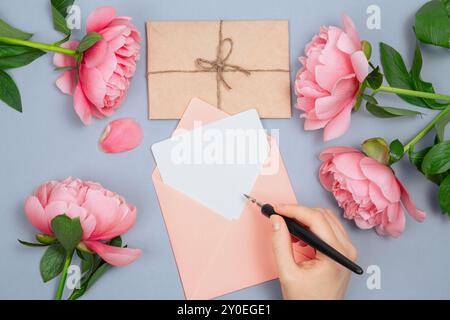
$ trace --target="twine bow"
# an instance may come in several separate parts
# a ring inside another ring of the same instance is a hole
[[[219,84],[222,83],[227,89],[231,89],[231,87],[224,78],[223,73],[225,71],[234,71],[241,72],[248,76],[252,73],[249,71],[237,65],[226,63],[231,54],[233,50],[233,42],[231,38],[226,38],[221,40],[218,46],[217,51],[217,56],[215,60],[209,60],[202,58],[197,58],[195,61],[196,66],[201,70],[210,71],[214,70],[217,74],[217,80]],[[225,43],[229,43],[229,48],[227,53],[223,59],[222,57],[222,53]]]
[[[217,107],[221,109],[221,94],[220,85],[223,84],[226,89],[230,90],[231,86],[225,81],[223,73],[226,72],[241,72],[247,76],[250,76],[251,72],[237,65],[226,63],[231,54],[233,50],[233,40],[229,38],[222,39],[222,25],[223,21],[220,19],[219,26],[219,41],[217,47],[217,52],[215,60],[209,60],[202,58],[196,58],[195,63],[198,69],[205,71],[216,71],[216,79]],[[227,42],[228,44],[228,51],[224,58],[223,56],[223,49]]]

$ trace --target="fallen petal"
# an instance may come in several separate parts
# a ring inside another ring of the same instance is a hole
[[[115,153],[128,151],[133,149],[140,145],[143,139],[143,132],[138,122],[131,118],[121,118],[123,119],[118,119],[111,122],[108,125],[105,129],[100,139],[99,143],[100,149],[106,153]]]

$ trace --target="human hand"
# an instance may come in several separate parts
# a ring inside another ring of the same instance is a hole
[[[283,218],[278,215],[272,215],[270,219],[273,227],[273,248],[278,268],[283,297],[287,299],[344,299],[350,277],[350,271],[318,251],[314,259],[297,264],[293,257],[291,236]],[[342,225],[331,210],[320,208],[310,208],[298,205],[277,205],[274,209],[279,214],[299,221],[326,242],[352,261],[356,261],[357,253]]]

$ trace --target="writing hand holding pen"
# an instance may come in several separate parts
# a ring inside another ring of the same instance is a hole
[[[287,299],[343,299],[345,296],[351,272],[323,254],[317,251],[314,259],[297,264],[293,258],[291,236],[283,218],[275,214],[270,217],[273,229],[272,242],[278,268],[283,297]],[[342,225],[331,210],[320,208],[310,208],[298,205],[279,205],[274,208],[278,214],[294,219],[306,226],[327,243],[353,261],[357,259],[357,252]]]

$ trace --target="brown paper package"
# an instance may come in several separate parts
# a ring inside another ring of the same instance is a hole
[[[216,106],[231,115],[252,108],[256,108],[261,118],[291,118],[288,21],[282,20],[272,21],[203,21],[183,22],[152,21],[146,23],[148,49],[147,58],[148,74],[149,119],[180,119],[191,98],[197,97]]]

